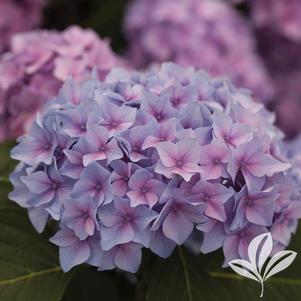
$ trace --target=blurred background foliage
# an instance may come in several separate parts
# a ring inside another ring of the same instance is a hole
[[[126,43],[122,31],[122,22],[126,7],[131,0],[49,0],[49,1],[44,13],[44,17],[43,28],[48,29],[55,29],[62,30],[72,24],[76,24],[85,27],[91,28],[101,35],[104,39],[105,37],[110,38],[113,49],[118,52],[122,52],[126,48]]]

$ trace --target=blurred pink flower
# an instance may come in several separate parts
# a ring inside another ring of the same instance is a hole
[[[268,68],[276,90],[275,96],[271,104],[271,109],[276,112],[276,121],[278,125],[285,132],[289,138],[296,136],[301,132],[301,125],[300,121],[301,117],[301,55],[301,41],[290,40],[276,32],[274,27],[266,28],[258,29],[257,33],[260,50]]]
[[[165,61],[173,61],[181,65],[202,68],[214,76],[229,76],[236,85],[250,89],[258,101],[267,101],[273,96],[273,86],[259,56],[257,55],[255,41],[251,31],[247,24],[231,5],[221,1],[203,0],[136,0],[129,8],[125,21],[125,29],[130,45],[129,56],[138,68],[154,63]]]
[[[287,38],[293,40],[297,41],[301,41],[301,0],[249,0],[250,5],[251,9],[251,15],[257,27],[270,27],[277,32]]]
[[[85,30],[73,25],[61,33],[54,31],[35,31],[27,33],[17,34],[12,38],[10,51],[4,54],[0,58],[0,141],[10,138],[16,137],[22,134],[26,128],[26,124],[31,120],[38,110],[50,99],[56,95],[62,83],[70,76],[76,81],[80,81],[90,79],[92,70],[95,70],[100,80],[107,74],[113,67],[124,65],[123,61],[113,53],[107,40],[102,40],[91,30]]]
[[[9,0],[1,0],[0,3],[0,53],[8,49],[10,41],[11,36],[18,32],[30,30],[36,27],[40,23],[43,9],[46,3],[46,0],[21,0],[17,1]]]

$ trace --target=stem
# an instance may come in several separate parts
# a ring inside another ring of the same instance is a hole
[[[264,297],[263,296],[264,290],[264,283],[265,282],[261,281],[261,291],[260,298]]]

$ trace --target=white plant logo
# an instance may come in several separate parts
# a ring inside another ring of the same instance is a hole
[[[287,268],[294,260],[297,254],[296,252],[288,250],[281,251],[276,254],[269,260],[268,259],[272,251],[273,246],[273,242],[272,237],[270,233],[264,233],[254,238],[250,243],[248,249],[248,253],[249,261],[241,259],[236,259],[229,262],[230,267],[237,273],[245,277],[249,278],[258,282],[261,284],[261,293],[260,297],[263,297],[264,289],[264,281],[283,270]],[[268,263],[265,265],[266,261]]]

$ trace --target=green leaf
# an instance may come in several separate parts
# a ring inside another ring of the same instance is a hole
[[[26,211],[20,208],[8,200],[1,198],[0,203],[0,301],[53,301],[60,300],[73,273],[64,274],[61,270],[58,264],[57,249],[49,243],[47,239],[35,232],[27,217]],[[1,182],[1,196],[5,188]]]
[[[121,290],[121,288],[118,284],[118,275],[114,272],[101,272],[97,271],[95,267],[82,266],[69,284],[63,297],[62,301],[83,301],[88,300],[121,301],[132,300],[133,296],[132,287],[128,284],[126,279],[123,279],[124,285],[128,286],[127,290]]]
[[[259,298],[261,288],[258,283],[238,275],[232,272],[228,269],[211,270],[211,272],[207,272],[208,267],[213,267],[207,263],[210,261],[210,255],[195,256],[189,253],[182,248],[178,248],[168,260],[157,259],[147,277],[147,284],[146,299],[149,301],[169,301],[173,300],[182,301],[214,301],[218,300],[229,301],[240,301],[238,300],[250,301],[259,300]],[[301,256],[299,255],[293,264],[286,271],[272,277],[265,283],[264,297],[260,300],[275,301],[294,301],[300,299],[301,285]],[[288,248],[300,253],[301,247],[301,231],[294,236],[294,240]]]
[[[10,152],[11,148],[15,145],[15,142],[13,141],[7,141],[9,142],[1,143],[0,146],[0,183],[2,182],[6,182],[9,174],[13,169],[16,164],[16,161],[12,160],[10,157]]]

